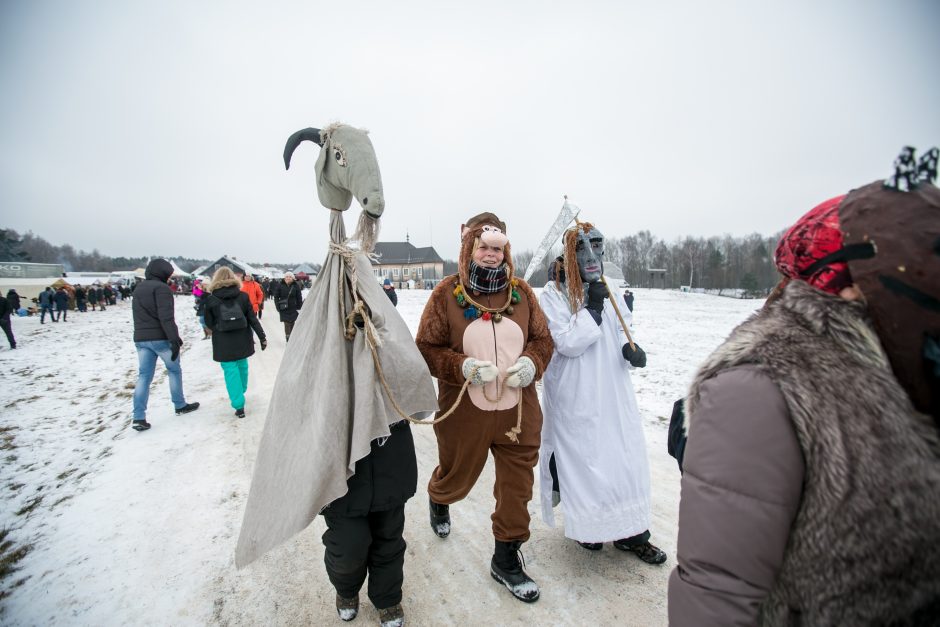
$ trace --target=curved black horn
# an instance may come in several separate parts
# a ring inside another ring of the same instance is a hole
[[[320,134],[320,129],[314,128],[307,128],[296,132],[289,137],[285,146],[283,155],[286,169],[289,169],[291,157],[294,151],[302,141],[307,140],[311,141],[322,147],[323,143]]]

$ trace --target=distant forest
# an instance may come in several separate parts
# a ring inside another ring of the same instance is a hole
[[[605,262],[614,264],[622,270],[625,280],[633,287],[663,287],[676,290],[682,286],[709,289],[742,289],[754,296],[766,294],[781,280],[774,264],[774,251],[783,232],[767,237],[755,233],[744,237],[725,236],[704,238],[684,237],[670,243],[655,236],[648,231],[641,231],[633,235],[622,237],[607,237],[605,243]],[[547,280],[548,263],[563,252],[559,243],[532,276],[530,283],[536,287],[544,285]],[[522,275],[532,257],[532,251],[513,252],[517,274]],[[651,277],[650,269],[665,270],[658,278]]]
[[[626,281],[635,287],[662,286],[672,290],[684,286],[709,289],[742,289],[755,296],[768,293],[779,281],[773,258],[775,248],[782,232],[770,237],[754,234],[743,237],[726,236],[703,238],[684,237],[669,243],[645,230],[634,235],[607,238],[605,246],[605,261],[621,268]],[[145,266],[150,257],[112,257],[102,254],[96,249],[89,252],[78,250],[67,244],[56,246],[29,231],[21,236],[15,230],[0,230],[0,261],[22,261],[63,264],[67,271],[86,271],[105,272],[134,269]],[[547,263],[561,253],[561,248],[558,244],[533,275],[530,283],[537,288],[547,281]],[[166,256],[174,261],[186,272],[216,260]],[[512,253],[518,276],[522,276],[532,257],[532,250]],[[444,275],[456,274],[456,261],[444,260]],[[656,279],[651,276],[649,269],[665,270]],[[299,264],[275,264],[281,267],[294,267]],[[251,265],[265,265],[250,261]]]
[[[37,263],[53,263],[62,264],[66,271],[106,272],[130,270],[146,266],[150,259],[157,256],[173,260],[183,271],[190,272],[199,267],[216,261],[216,259],[198,259],[167,255],[157,255],[137,257],[113,257],[100,253],[96,248],[90,252],[79,250],[68,244],[54,245],[31,232],[21,235],[10,229],[1,229],[0,234],[0,261],[17,261]],[[278,267],[293,268],[303,262],[274,265]],[[250,265],[259,267],[267,264],[261,262],[247,261]],[[310,264],[318,270],[320,264]]]

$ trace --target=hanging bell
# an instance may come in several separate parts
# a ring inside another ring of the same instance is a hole
[[[507,315],[511,315],[514,313],[514,309],[511,305],[506,308],[505,312]]]
[[[464,299],[460,298],[462,299],[458,299],[458,303],[461,308],[465,308],[468,306],[468,302]]]
[[[502,319],[503,317],[501,313],[497,312],[493,314],[493,318],[494,322],[499,323]]]

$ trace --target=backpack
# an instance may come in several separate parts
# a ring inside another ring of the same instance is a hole
[[[231,331],[247,328],[248,322],[237,298],[224,300],[213,297],[220,303],[219,308],[219,316],[214,329],[222,332]]]

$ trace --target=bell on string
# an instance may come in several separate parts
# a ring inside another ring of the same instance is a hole
[[[493,318],[496,323],[500,322],[502,319],[502,314],[498,312],[497,312],[493,314]]]
[[[479,310],[476,310],[476,317],[479,318],[482,316],[483,316],[483,312]]]
[[[459,299],[461,300],[458,300],[458,303],[461,308],[466,308],[468,305],[467,301],[463,299]]]
[[[514,309],[511,305],[507,307],[505,311],[507,315],[511,315],[514,313]]]
[[[520,300],[520,299],[514,292],[511,298],[511,303],[514,304],[518,304]]]

